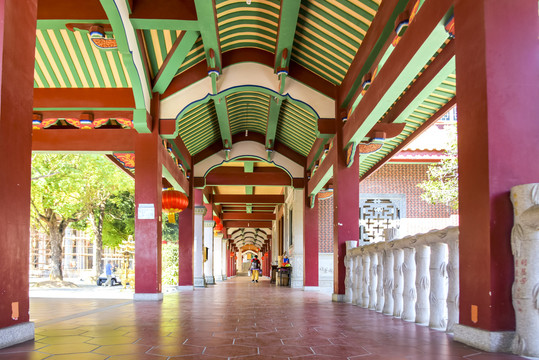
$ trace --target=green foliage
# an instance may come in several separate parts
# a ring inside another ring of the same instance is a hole
[[[179,263],[179,250],[177,244],[162,244],[162,284],[167,285],[178,285],[179,269],[178,265]]]
[[[420,198],[432,204],[443,204],[449,206],[454,209],[458,209],[458,166],[456,125],[450,137],[447,152],[448,158],[444,159],[440,162],[429,166],[427,173],[429,179],[417,185],[417,186],[424,190]]]
[[[54,217],[59,221],[63,219],[71,221],[69,222],[79,221],[84,211],[84,204],[83,199],[86,186],[86,182],[84,179],[84,173],[81,169],[80,164],[80,155],[66,154],[33,154],[32,159],[32,194],[31,198],[32,204],[32,219],[34,224],[39,226],[44,231],[49,233],[49,228],[43,223]]]
[[[107,200],[105,207],[105,213],[103,225],[103,245],[109,247],[117,247],[123,240],[127,239],[129,235],[133,235],[135,228],[135,220],[134,216],[135,210],[135,205],[134,194],[128,190],[124,190],[112,195]]]
[[[168,219],[168,215],[164,213],[162,215],[163,222],[162,223],[162,240],[173,243],[177,243],[179,238],[179,226],[177,223],[173,224],[169,223],[167,219]],[[175,214],[176,218],[176,223],[178,220],[178,216],[179,215]]]

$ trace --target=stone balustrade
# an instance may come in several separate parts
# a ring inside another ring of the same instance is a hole
[[[458,307],[459,287],[458,227],[449,227],[442,230],[434,230],[428,233],[391,240],[395,233],[389,230],[385,237],[390,240],[356,247],[357,242],[353,241],[347,242],[346,266],[347,270],[345,301],[407,321],[415,322],[442,331],[452,332],[454,325],[458,323],[459,311]]]

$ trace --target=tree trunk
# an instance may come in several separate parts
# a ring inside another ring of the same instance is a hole
[[[95,247],[94,270],[95,276],[98,277],[103,271],[103,264],[102,260],[103,244],[102,240],[103,224],[105,213],[105,202],[99,206],[97,217],[93,212],[90,215],[92,227],[95,235],[95,241],[94,245]]]
[[[67,222],[63,220],[57,221],[56,217],[52,216],[50,221],[48,223],[50,238],[51,257],[50,264],[50,279],[57,281],[63,281],[62,264],[62,258],[63,240],[65,232],[67,226]]]

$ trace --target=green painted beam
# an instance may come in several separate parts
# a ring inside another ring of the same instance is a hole
[[[440,86],[441,82],[445,80],[448,76],[455,73],[455,57],[453,56],[448,62],[423,90],[416,96],[414,100],[409,103],[409,104],[394,121],[396,123],[401,123],[405,122],[408,117],[411,116],[414,111],[419,108],[425,99],[433,93],[436,88]],[[435,113],[434,109],[432,112]]]
[[[195,31],[199,31],[199,25],[198,21],[188,20],[162,19],[147,19],[131,18],[131,22],[135,29],[146,30],[176,30]]]
[[[199,26],[204,46],[207,63],[210,68],[216,68],[220,73],[222,68],[221,59],[221,53],[219,35],[218,36],[217,19],[215,5],[215,1],[203,0],[195,0],[195,4]],[[214,53],[213,60],[210,54],[211,50]]]
[[[301,2],[300,0],[282,0],[281,3],[279,24],[277,40],[275,52],[274,68],[276,72],[280,68],[287,68],[290,62],[293,45]],[[286,48],[286,56],[282,55]]]
[[[177,38],[158,73],[155,78],[154,83],[153,92],[158,92],[162,95],[170,84],[178,70],[183,63],[189,52],[193,47],[199,36],[198,31],[185,31]]]
[[[394,35],[395,22],[398,16],[406,7],[409,0],[400,0],[394,9],[388,21],[385,25],[380,35],[368,56],[360,71],[358,76],[355,79],[347,94],[343,98],[341,106],[343,108],[347,108],[355,93],[362,84],[363,78],[366,73],[368,73],[381,50],[389,37]]]
[[[448,36],[443,25],[439,24],[434,29],[405,67],[396,78],[386,92],[376,103],[374,108],[357,129],[348,128],[344,130],[343,138],[345,146],[352,142],[360,143],[364,137],[394,102],[402,93],[433,55],[442,45],[447,40]],[[359,110],[359,105],[355,112]]]
[[[228,115],[227,105],[225,96],[219,96],[213,98],[214,103],[219,125],[223,147],[223,148],[227,148],[225,142],[229,143],[228,144],[228,148],[232,148],[232,137],[230,129],[230,125]]]
[[[270,96],[270,101],[267,122],[266,134],[265,145],[266,149],[272,149],[274,148],[276,133],[280,112],[282,101],[282,99],[277,98],[279,97]]]
[[[136,130],[140,133],[149,133],[152,131],[148,126],[146,114],[150,112],[150,102],[151,96],[149,79],[147,78],[142,55],[138,42],[136,33],[129,19],[129,3],[125,0],[99,0],[111,24],[118,47],[118,50],[129,75],[131,81],[135,102],[135,106],[133,123]]]
[[[328,182],[333,176],[333,165],[331,165],[326,173],[321,177],[320,181],[316,184],[312,190],[309,195],[313,195],[313,196],[319,193],[322,189]]]
[[[254,169],[254,162],[250,161],[245,161],[244,164],[244,172],[247,173],[253,173]],[[246,189],[249,188],[251,188],[251,193],[250,193],[252,196],[252,186],[247,186]]]

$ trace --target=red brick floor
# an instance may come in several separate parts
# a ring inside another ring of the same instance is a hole
[[[407,359],[422,360],[498,360],[521,359],[512,355],[486,353],[453,341],[451,336],[348,304],[332,303],[329,295],[273,286],[266,280],[252,284],[246,277],[238,277],[205,289],[165,295],[163,302],[136,302],[125,300],[51,299],[31,299],[31,317],[37,328],[35,341],[0,350],[0,360],[33,360],[37,359],[60,360],[109,360],[228,359],[295,359],[320,360],[324,359],[395,360]]]

